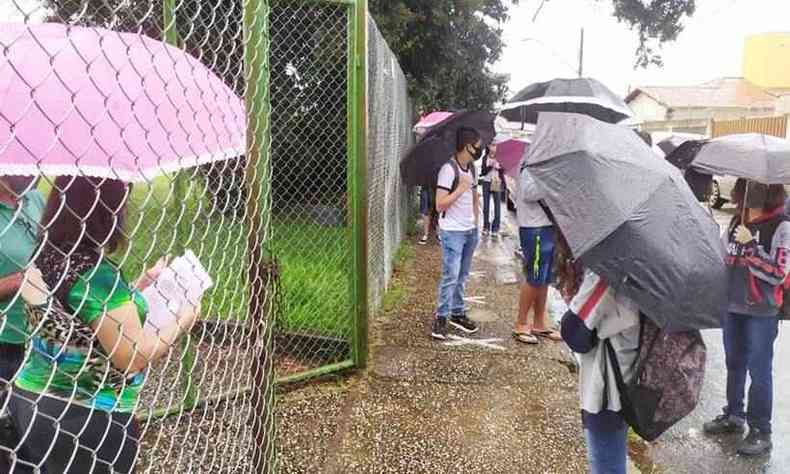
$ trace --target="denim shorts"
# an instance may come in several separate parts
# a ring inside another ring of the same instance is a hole
[[[555,231],[553,226],[540,227],[530,228],[520,227],[520,239],[523,256],[523,272],[527,282],[531,285],[536,287],[549,285],[552,281],[553,277],[552,273],[555,245]]]

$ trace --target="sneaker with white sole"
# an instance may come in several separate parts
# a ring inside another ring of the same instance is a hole
[[[433,322],[431,335],[433,339],[440,340],[448,340],[448,333],[447,318],[442,318],[436,317]]]
[[[419,239],[418,244],[421,245],[425,245],[428,243],[428,239],[429,239],[428,235],[424,235]]]
[[[468,334],[473,334],[479,331],[479,328],[477,324],[469,319],[465,314],[460,314],[456,315],[452,315],[449,322],[451,326],[455,328]]]

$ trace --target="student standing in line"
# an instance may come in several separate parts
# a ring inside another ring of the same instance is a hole
[[[505,181],[504,176],[504,172],[496,159],[496,145],[490,145],[487,150],[482,162],[480,182],[482,186],[483,212],[483,235],[489,234],[493,237],[498,237],[500,228],[501,216],[501,207]],[[492,198],[494,214],[493,220],[490,219],[491,202]]]
[[[737,451],[743,455],[762,455],[772,450],[773,372],[774,344],[778,334],[778,315],[783,303],[783,291],[790,269],[790,223],[785,213],[786,191],[782,185],[766,185],[739,179],[732,190],[732,200],[739,210],[732,220],[725,235],[729,276],[729,302],[723,325],[723,340],[727,370],[727,404],[722,413],[713,420],[704,424],[704,431],[710,435],[742,434],[748,424],[749,434],[738,444]],[[747,375],[751,378],[747,408],[744,404],[745,388]]]
[[[517,341],[527,344],[537,344],[540,337],[553,341],[561,341],[561,336],[557,331],[548,327],[547,316],[548,290],[553,278],[552,271],[555,248],[555,229],[547,213],[539,201],[540,197],[531,183],[526,171],[522,171],[522,177],[519,181],[519,190],[517,198],[517,216],[523,265],[524,282],[522,284],[519,302],[519,311],[512,335]],[[530,310],[534,313],[532,325],[529,321]]]
[[[464,299],[464,290],[471,268],[473,255],[479,240],[479,199],[476,183],[474,161],[482,156],[482,142],[478,132],[470,128],[461,128],[457,131],[455,156],[440,168],[437,182],[436,209],[440,213],[439,224],[442,252],[442,274],[439,286],[437,308],[431,334],[434,339],[445,340],[448,336],[448,325],[468,334],[474,334],[479,330],[478,326],[467,317]]]
[[[621,413],[622,407],[612,359],[608,357],[604,340],[608,339],[617,354],[616,360],[627,384],[633,377],[635,360],[639,350],[640,320],[638,308],[633,301],[613,289],[595,273],[584,269],[570,257],[570,251],[561,235],[558,242],[560,261],[559,285],[563,294],[570,303],[569,310],[562,319],[562,337],[571,349],[580,355],[579,384],[582,422],[586,439],[589,465],[592,474],[627,474],[627,439],[628,427]]]

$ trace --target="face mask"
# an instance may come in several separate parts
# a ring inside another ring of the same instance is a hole
[[[482,147],[478,147],[472,146],[471,147],[473,151],[471,152],[470,153],[475,161],[480,159],[482,156]]]

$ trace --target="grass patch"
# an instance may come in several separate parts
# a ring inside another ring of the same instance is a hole
[[[394,265],[392,283],[382,297],[380,311],[387,313],[393,311],[406,301],[408,294],[407,288],[403,285],[401,281],[395,277],[402,269],[406,265],[415,258],[415,252],[413,246],[410,242],[405,240],[401,242],[394,258]]]
[[[211,195],[205,190],[203,178],[184,174],[179,192],[172,177],[163,176],[146,185],[136,184],[133,188],[127,213],[126,230],[129,236],[129,246],[112,257],[129,280],[134,280],[163,255],[179,255],[189,248],[197,255],[212,277],[214,285],[203,298],[202,312],[208,318],[231,320],[245,320],[247,313],[248,301],[247,226],[243,220],[224,215],[211,207]],[[282,217],[274,219],[269,249],[279,262],[281,279],[281,307],[278,313],[278,323],[281,330],[338,337],[348,336],[352,329],[350,281],[350,241],[348,229],[319,226],[305,218]],[[52,184],[45,179],[40,182],[40,189],[46,197]]]
[[[282,310],[279,316],[279,327],[287,331],[317,333],[337,337],[345,337],[350,335],[353,325],[349,269],[351,252],[348,228],[318,226],[303,218],[281,217],[274,220],[271,248],[280,265]]]

